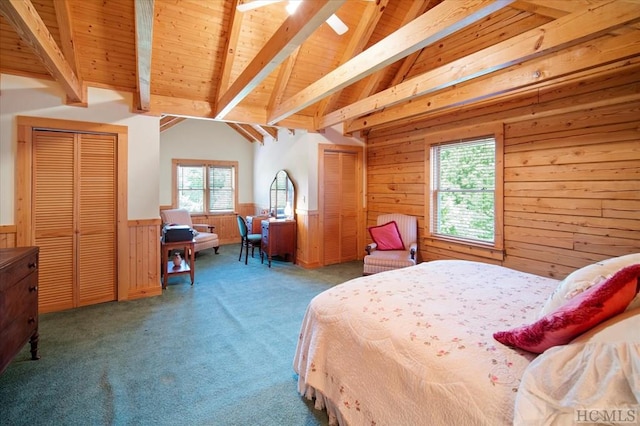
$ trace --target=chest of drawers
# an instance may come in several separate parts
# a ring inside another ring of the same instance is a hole
[[[262,235],[261,248],[263,256],[267,256],[269,267],[271,266],[271,261],[274,256],[281,256],[286,260],[295,263],[296,247],[296,220],[262,220]]]
[[[39,249],[36,247],[0,248],[0,343],[0,374],[6,369],[9,364],[27,342],[30,342],[32,359],[38,359],[38,263]]]

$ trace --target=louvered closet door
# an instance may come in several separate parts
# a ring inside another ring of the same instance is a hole
[[[357,155],[353,153],[328,151],[324,153],[323,211],[324,265],[349,261],[357,259]]]
[[[115,246],[115,137],[110,135],[91,135],[37,130],[33,136],[33,221],[35,244],[40,247],[39,308],[40,312],[51,312],[116,299]]]
[[[116,300],[116,174],[115,153],[116,141],[113,135],[101,135],[81,134],[79,138],[79,163],[78,224],[78,288],[79,292],[78,305],[82,306]]]
[[[75,237],[74,200],[76,174],[75,169],[75,135],[70,133],[35,131],[33,137],[33,215],[35,244],[40,247],[39,262],[39,312],[49,312],[75,307],[74,295],[75,279],[74,269]]]

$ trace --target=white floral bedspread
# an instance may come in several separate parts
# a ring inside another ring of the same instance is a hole
[[[535,356],[505,347],[492,338],[494,332],[534,321],[544,301],[557,285],[558,281],[487,264],[465,261],[446,260],[421,263],[416,266],[354,279],[321,293],[310,302],[303,321],[293,367],[298,376],[298,391],[309,398],[316,398],[316,409],[327,409],[332,424],[353,425],[496,425],[512,423],[515,397],[523,371]]]

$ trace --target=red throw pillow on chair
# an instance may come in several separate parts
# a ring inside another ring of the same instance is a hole
[[[405,248],[396,221],[391,221],[384,224],[367,228],[373,240],[377,245],[377,250],[404,250]]]

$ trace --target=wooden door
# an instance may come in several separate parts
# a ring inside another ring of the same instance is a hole
[[[358,157],[357,153],[346,151],[337,151],[326,150],[323,157],[323,179],[320,196],[324,199],[322,205],[323,233],[323,263],[326,265],[354,260],[358,259],[358,231],[359,225],[358,216],[360,192],[358,182]]]
[[[35,244],[40,247],[40,280],[39,311],[48,312],[115,300],[117,295],[116,288],[116,136],[40,130],[33,130],[33,169],[32,216]]]

